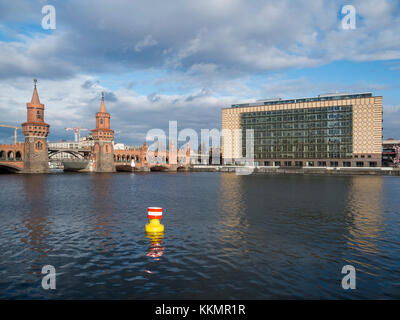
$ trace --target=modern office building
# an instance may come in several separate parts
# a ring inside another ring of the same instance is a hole
[[[222,110],[222,129],[227,129],[222,138],[224,163],[241,162],[246,155],[246,129],[254,129],[254,164],[262,166],[307,166],[338,167],[374,167],[382,165],[382,96],[374,96],[370,93],[358,94],[324,94],[317,97],[286,100],[279,99],[259,100],[253,103],[236,104]]]

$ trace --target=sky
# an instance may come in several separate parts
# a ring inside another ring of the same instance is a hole
[[[350,3],[337,0],[201,0],[145,0],[84,0],[0,0],[0,124],[20,125],[26,118],[26,104],[32,98],[33,78],[38,78],[38,90],[41,103],[45,104],[45,121],[51,125],[48,141],[73,140],[73,133],[64,131],[66,127],[95,128],[95,114],[100,107],[101,91],[105,92],[106,107],[111,116],[111,126],[116,132],[115,141],[133,145],[143,144],[150,129],[161,128],[168,134],[168,121],[177,121],[179,130],[190,128],[195,130],[221,128],[221,109],[235,103],[252,102],[258,99],[313,97],[323,93],[346,92],[368,92],[383,96],[384,112],[384,138],[400,138],[400,0],[354,0]],[[343,5],[351,4],[356,10],[355,30],[343,28],[342,21],[348,14],[342,14]],[[55,7],[55,29],[44,29],[42,9],[46,4]],[[0,127],[0,143],[12,143],[14,131]]]

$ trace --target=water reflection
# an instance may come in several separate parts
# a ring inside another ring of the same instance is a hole
[[[91,218],[94,229],[97,235],[96,239],[98,244],[98,248],[101,252],[105,253],[116,247],[112,238],[112,234],[114,230],[116,221],[113,215],[113,209],[112,205],[113,201],[112,196],[112,174],[101,174],[95,177],[92,177],[92,184],[93,192],[92,196],[94,212]]]
[[[218,199],[219,210],[217,210],[218,214],[218,222],[221,241],[225,241],[238,246],[245,245],[247,240],[247,234],[249,226],[246,215],[244,196],[245,191],[243,187],[243,179],[245,178],[234,174],[227,173],[225,174],[221,174],[219,190],[220,196]]]
[[[20,241],[29,247],[29,252],[28,257],[30,257],[29,261],[31,270],[28,274],[41,274],[41,267],[47,263],[46,259],[53,250],[49,243],[48,238],[52,235],[51,228],[52,221],[48,217],[47,184],[47,175],[25,175],[23,178],[23,187],[27,208],[27,213],[23,217],[22,222],[27,231],[23,231],[23,236]]]
[[[356,176],[352,178],[351,185],[348,197],[346,210],[350,219],[348,226],[349,235],[348,238],[348,245],[361,253],[373,254],[377,254],[379,250],[378,242],[384,229],[383,204],[382,206],[383,192],[383,177],[375,177]]]
[[[156,261],[161,260],[159,259],[164,253],[164,249],[162,245],[162,242],[164,235],[163,233],[158,234],[154,234],[146,233],[146,237],[150,239],[150,246],[148,251],[147,256],[152,258]]]

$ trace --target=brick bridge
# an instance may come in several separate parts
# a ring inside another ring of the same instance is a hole
[[[146,142],[138,149],[118,150],[114,150],[114,162],[117,171],[184,171],[188,169],[190,161],[190,146],[188,145],[186,151],[185,149],[175,150],[172,144],[168,151],[160,152],[154,151],[149,151]],[[134,169],[132,169],[132,161],[134,164]]]
[[[92,130],[93,146],[88,146],[83,149],[53,148],[48,146],[47,139],[50,126],[44,122],[44,105],[40,103],[36,87],[36,79],[31,102],[27,103],[27,121],[22,124],[22,131],[25,137],[25,142],[18,142],[15,137],[15,144],[0,144],[0,172],[49,173],[49,163],[54,155],[63,152],[70,153],[76,157],[86,159],[89,167],[80,171],[99,172],[132,171],[175,171],[188,169],[190,162],[190,145],[185,149],[176,150],[172,142],[168,151],[150,151],[146,143],[139,148],[133,148],[126,150],[114,150],[114,132],[110,127],[110,114],[106,111],[103,94],[99,112],[96,113],[96,128]]]
[[[21,171],[24,167],[24,143],[18,142],[15,144],[0,144],[0,172],[17,172]]]
[[[114,164],[117,171],[186,171],[190,162],[190,149],[186,150],[178,150],[176,159],[173,162],[173,156],[171,157],[169,152],[157,152],[149,151],[146,142],[138,149],[118,150],[114,150]],[[8,172],[13,173],[18,173],[23,171],[24,167],[24,143],[18,141],[17,144],[0,144],[0,173]],[[50,162],[53,155],[62,152],[66,152],[82,158],[92,161],[93,155],[93,148],[75,149],[61,148],[63,149],[49,148],[48,151]],[[132,159],[134,164],[132,168]]]

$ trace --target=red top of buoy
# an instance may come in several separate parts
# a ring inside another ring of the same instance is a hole
[[[148,219],[161,219],[162,217],[162,208],[160,207],[148,207]]]

